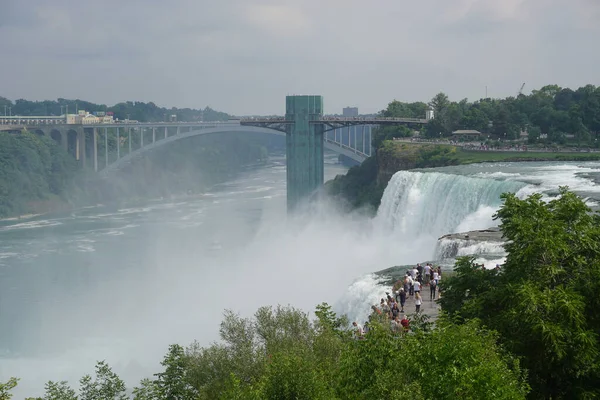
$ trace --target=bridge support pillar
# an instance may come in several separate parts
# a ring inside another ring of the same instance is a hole
[[[323,96],[308,95],[304,96],[286,96],[286,120],[295,122],[288,127],[286,138],[287,190],[287,200],[288,212],[294,210],[302,200],[308,197],[323,184],[324,178],[323,139],[324,126],[320,124],[311,124],[310,121],[320,120],[323,113]]]
[[[165,140],[168,136],[168,129],[165,125],[164,130],[164,138]]]
[[[108,128],[104,128],[104,135],[105,155],[105,163],[104,168],[107,168],[109,164],[109,156],[108,137]]]
[[[77,152],[77,160],[81,161],[82,166],[85,168],[86,164],[86,141],[85,132],[83,128],[78,128],[77,131],[77,144],[76,148]]]
[[[128,154],[131,154],[132,150],[131,132],[131,128],[129,128],[127,129],[128,133]]]
[[[156,139],[156,129],[154,126],[152,129],[152,143],[155,143]]]
[[[142,127],[140,127],[140,133],[141,137],[140,142],[140,148],[144,147],[144,128]]]
[[[117,146],[117,160],[120,159],[120,149],[121,145],[120,132],[120,128],[118,127],[116,127],[116,137],[117,143],[116,148]]]
[[[93,146],[93,163],[94,171],[97,172],[98,170],[98,148],[97,137],[98,135],[97,128],[94,127],[92,130]]]

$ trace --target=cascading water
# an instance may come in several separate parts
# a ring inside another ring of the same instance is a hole
[[[434,172],[418,172],[400,171],[393,176],[385,190],[376,219],[377,225],[403,237],[411,236],[430,235],[437,237],[449,233],[456,232],[459,227],[470,229],[484,229],[494,224],[491,218],[494,211],[501,203],[500,194],[507,192],[517,192],[527,185],[523,182],[477,178]]]
[[[483,241],[456,239],[440,239],[436,247],[434,258],[436,260],[448,259],[462,256],[471,255],[482,256],[503,254],[504,252],[503,242],[499,241]]]

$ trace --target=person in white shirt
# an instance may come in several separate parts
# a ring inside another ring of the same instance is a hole
[[[411,272],[412,279],[415,280],[416,280],[418,272],[418,270],[415,266],[410,272]]]
[[[408,292],[409,295],[412,296],[414,292],[414,281],[409,273],[406,277],[406,281],[408,284],[409,289]]]
[[[431,267],[428,262],[424,268],[424,279],[425,285],[428,285],[430,280]]]
[[[362,326],[356,322],[353,322],[353,325],[355,329],[354,331],[354,335],[355,339],[362,339],[364,334]]]
[[[414,292],[416,293],[420,293],[421,289],[421,283],[417,280],[415,280],[413,286],[414,284]]]

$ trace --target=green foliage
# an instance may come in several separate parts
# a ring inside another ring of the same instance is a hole
[[[76,174],[78,169],[75,160],[51,139],[46,137],[41,137],[29,132],[24,132],[16,135],[0,131],[0,217],[29,212],[32,208],[31,203],[50,199],[54,196],[63,196],[68,186],[69,182]]]
[[[95,377],[93,381],[91,375],[86,375],[80,379],[80,395],[79,400],[123,400],[127,399],[125,383],[115,374],[106,362],[101,361],[96,364],[95,371]]]
[[[67,381],[56,382],[50,381],[45,384],[45,395],[43,400],[78,400],[75,390],[69,387]]]
[[[391,333],[387,321],[378,322],[374,319],[364,340],[353,339],[346,316],[338,317],[327,303],[317,305],[316,320],[310,320],[307,314],[291,307],[262,307],[250,318],[243,318],[229,311],[225,312],[220,331],[221,341],[205,348],[193,345],[186,350],[177,345],[171,345],[162,363],[164,371],[155,375],[156,380],[144,379],[133,391],[133,400],[211,399],[234,400],[271,400],[400,399],[487,399],[523,399],[528,389],[518,362],[497,345],[497,336],[473,321],[459,326],[441,319],[435,327],[425,318],[411,317],[412,333]],[[103,361],[96,366],[96,379],[86,376],[81,379],[81,394],[78,398],[65,382],[47,383],[45,400],[55,399],[88,400],[125,399],[123,383]]]
[[[12,394],[10,394],[10,391],[16,387],[18,383],[18,379],[13,377],[12,377],[5,383],[0,382],[0,400],[9,400],[12,398]]]
[[[457,320],[479,319],[488,327],[500,332],[499,341],[509,350],[521,358],[523,366],[527,368],[532,389],[531,398],[592,398],[600,396],[600,311],[600,216],[592,213],[583,201],[565,188],[561,188],[559,198],[546,203],[538,193],[520,201],[514,194],[503,195],[504,204],[495,217],[501,220],[501,228],[507,240],[506,248],[508,255],[501,272],[477,270],[471,259],[461,259],[457,264],[455,276],[445,281],[444,294],[440,301],[444,311]]]
[[[409,137],[412,136],[412,131],[408,127],[400,125],[401,126],[386,126],[377,128],[372,131],[372,145],[374,149],[379,149],[384,141],[391,140],[395,138]]]
[[[186,378],[188,365],[185,353],[184,348],[178,345],[171,345],[167,354],[161,363],[165,368],[164,372],[156,374],[157,378],[155,382],[156,393],[159,398],[163,398],[177,400],[184,400],[194,398],[196,394],[196,390],[191,386]],[[146,385],[147,388],[153,387],[150,385]]]
[[[479,399],[489,398],[512,399],[524,399],[528,389],[517,362],[498,347],[495,342],[496,338],[492,333],[482,329],[474,322],[460,326],[441,320],[435,329],[401,336],[391,335],[387,327],[377,324],[372,325],[366,340],[349,342],[340,360],[339,383],[339,398],[365,399],[380,398],[403,399],[451,399],[456,398]]]
[[[377,183],[378,165],[378,159],[375,155],[365,160],[361,165],[350,168],[346,175],[339,175],[325,184],[325,189],[328,194],[347,203],[348,208],[352,209],[363,206],[369,207],[372,212],[375,212],[380,203],[386,185]]]
[[[27,116],[40,115],[61,115],[61,110],[64,114],[68,108],[69,113],[74,113],[78,110],[85,110],[89,112],[103,111],[106,112],[114,112],[115,118],[122,119],[130,118],[129,119],[148,122],[168,121],[171,115],[176,115],[177,121],[192,121],[196,120],[213,121],[225,121],[231,117],[228,114],[214,110],[207,106],[203,109],[197,109],[183,108],[185,109],[160,107],[152,102],[146,103],[142,102],[128,101],[119,103],[113,106],[108,106],[104,104],[97,104],[82,100],[65,99],[61,98],[55,100],[33,101],[21,99],[15,101],[14,103],[7,99],[0,97],[0,107],[6,105],[12,108],[12,115],[19,115]]]
[[[456,165],[460,163],[456,155],[456,147],[444,145],[437,145],[433,146],[422,146],[419,148],[419,152],[416,164],[416,168],[441,167],[439,166]]]
[[[437,138],[450,135],[456,129],[473,129],[488,134],[492,134],[503,139],[518,139],[521,131],[528,131],[533,139],[530,143],[535,143],[540,135],[534,129],[539,129],[540,133],[551,134],[549,140],[556,143],[566,142],[565,134],[572,134],[579,145],[592,143],[600,132],[600,87],[589,85],[579,88],[575,91],[555,85],[547,85],[539,90],[535,90],[529,95],[522,95],[500,99],[485,98],[471,103],[464,99],[458,102],[450,101],[446,94],[438,93],[428,104],[434,111],[435,118],[427,124],[424,130],[426,137]],[[427,107],[424,103],[404,103],[394,100],[380,114],[385,117],[403,117],[424,118]],[[393,127],[378,130],[373,140],[375,148],[379,148],[382,142],[393,137],[408,136],[405,131]]]

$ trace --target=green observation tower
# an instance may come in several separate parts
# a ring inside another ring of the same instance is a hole
[[[323,117],[323,97],[316,95],[286,96],[286,120],[294,123],[287,126],[286,137],[287,187],[287,205],[288,211],[294,210],[302,199],[306,199],[316,190],[323,185],[324,179],[323,139],[324,125],[317,122]]]

